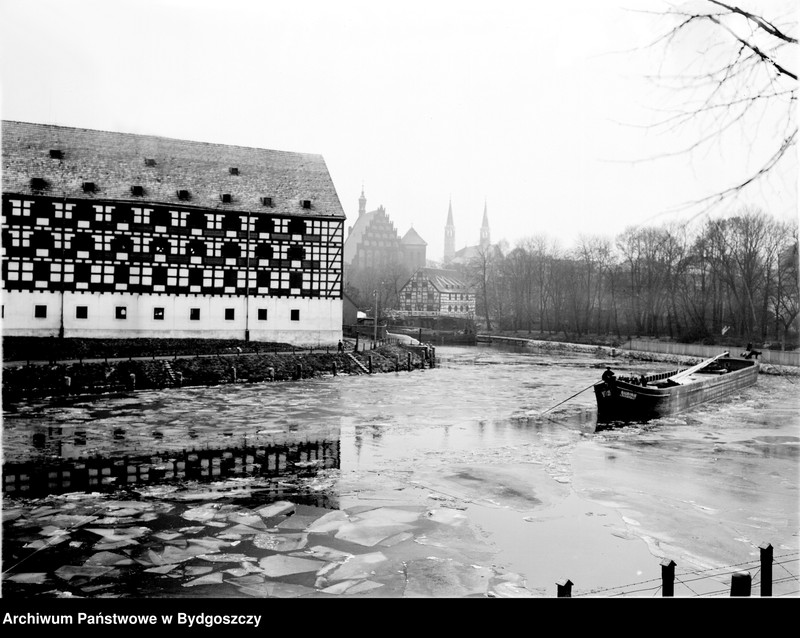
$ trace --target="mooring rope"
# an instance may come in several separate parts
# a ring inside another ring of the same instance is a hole
[[[552,410],[562,404],[594,386],[596,382],[593,383],[571,396],[541,413],[540,412],[540,416],[541,416]]]

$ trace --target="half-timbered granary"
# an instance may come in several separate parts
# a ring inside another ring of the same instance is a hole
[[[342,333],[342,257],[345,216],[322,155],[316,155],[30,123],[4,121],[2,131],[2,326],[4,335],[115,338],[156,337],[224,338],[309,344],[336,344]]]

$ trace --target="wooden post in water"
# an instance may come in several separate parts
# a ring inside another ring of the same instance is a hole
[[[372,355],[369,355],[368,358],[368,365],[369,373],[372,374],[373,372],[373,359]]]
[[[749,597],[751,594],[751,588],[752,578],[750,572],[746,571],[740,571],[732,575],[731,582],[730,597]]]
[[[302,368],[301,364],[297,364],[296,366],[295,373],[295,380],[301,379],[302,375]]]
[[[571,597],[571,591],[573,584],[569,579],[564,579],[556,583],[557,587],[557,597]]]
[[[661,562],[662,572],[662,597],[674,597],[674,580],[676,563],[670,559],[666,559]]]
[[[410,373],[412,369],[411,352],[407,352],[407,364],[408,370]]]
[[[332,364],[332,372],[333,376],[337,376],[337,365],[335,361]]]
[[[772,597],[772,574],[773,552],[773,546],[769,543],[764,543],[759,546],[761,565],[760,567],[761,577],[760,596],[764,597]]]

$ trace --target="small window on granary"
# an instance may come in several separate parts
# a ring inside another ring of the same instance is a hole
[[[311,200],[301,200],[302,207],[305,209],[310,209],[311,207]]]
[[[96,186],[94,182],[83,182],[82,187],[83,191],[87,193],[95,192],[96,188]]]
[[[52,149],[49,151],[50,157],[50,158],[55,159],[63,159],[63,151],[59,149]]]
[[[185,201],[190,199],[190,194],[188,190],[179,190],[178,189],[177,194],[178,199]]]
[[[133,196],[140,197],[144,195],[144,187],[140,185],[135,185],[131,186],[131,192]]]
[[[151,167],[156,166],[156,160],[151,158],[147,158],[143,161],[145,161],[145,165]]]
[[[232,199],[232,198],[231,194],[227,193],[223,193],[225,194],[221,194],[221,201],[224,203],[231,203]]]
[[[238,167],[230,167],[229,169],[229,173],[232,175],[239,175],[239,171]]]
[[[272,207],[273,205],[273,198],[271,197],[261,197],[261,204],[267,207]]]
[[[47,305],[34,305],[34,318],[47,318]]]
[[[35,177],[30,179],[30,186],[32,190],[37,191],[45,190],[48,186],[48,182],[43,178]]]

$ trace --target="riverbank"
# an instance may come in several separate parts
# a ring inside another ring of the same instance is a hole
[[[187,343],[167,340],[163,343],[139,343],[139,350],[131,344],[119,344],[111,342],[71,344],[41,361],[33,360],[9,364],[4,339],[4,361],[2,384],[3,400],[9,402],[27,398],[53,396],[102,394],[113,392],[186,386],[209,386],[222,384],[290,381],[328,375],[378,373],[429,367],[432,363],[416,350],[393,344],[382,344],[373,349],[357,350],[347,341],[343,352],[328,348],[299,350],[285,344],[250,344],[247,348],[231,343],[214,343],[194,342],[195,353]],[[85,359],[62,360],[69,349],[89,354]],[[43,353],[41,344],[33,344],[31,352]],[[131,340],[149,342],[154,340]]]

